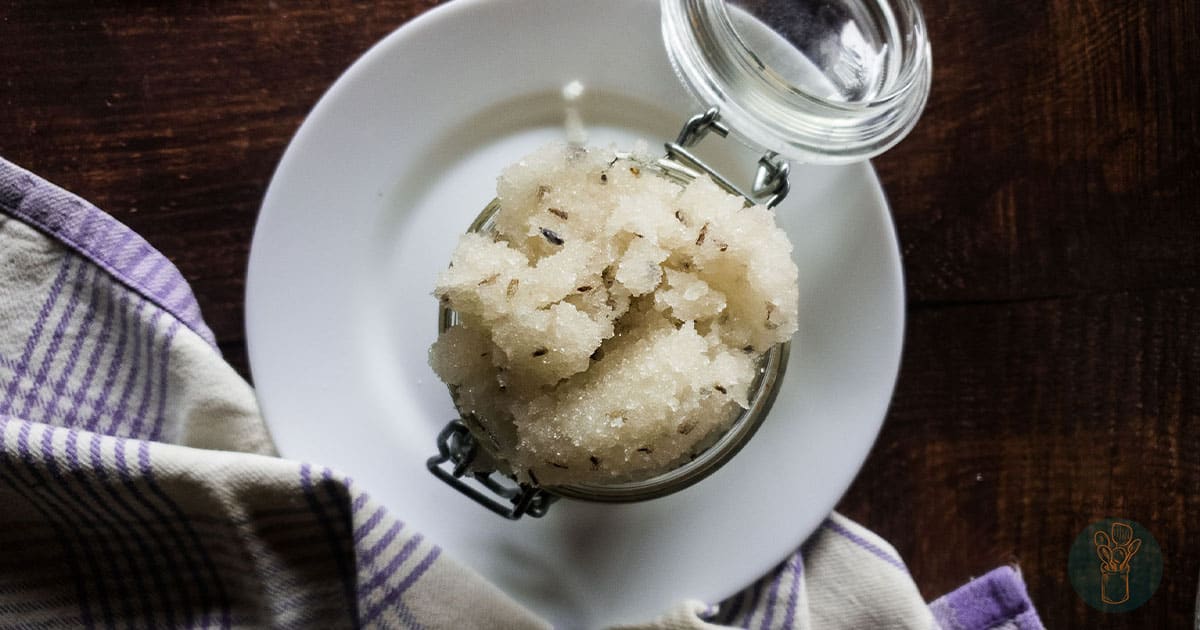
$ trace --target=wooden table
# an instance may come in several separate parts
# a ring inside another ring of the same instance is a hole
[[[1200,560],[1200,187],[1200,5],[1191,0],[1142,3],[1125,0],[976,1],[924,0],[936,60],[933,93],[923,120],[907,140],[876,163],[893,206],[906,272],[908,323],[903,363],[893,405],[873,453],[838,509],[893,541],[928,599],[1002,563],[1018,563],[1048,627],[1191,628]],[[366,47],[436,2],[408,0],[242,0],[163,3],[28,0],[0,5],[0,154],[91,200],[137,230],[170,257],[190,281],[227,358],[246,374],[243,293],[248,250],[258,205],[284,146],[321,93]],[[1149,528],[1165,552],[1164,579],[1155,597],[1133,613],[1105,615],[1085,606],[1066,580],[1067,549],[1087,523],[1109,516],[1135,519]]]

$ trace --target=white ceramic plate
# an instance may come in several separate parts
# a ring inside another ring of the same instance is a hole
[[[702,483],[668,498],[632,505],[591,505],[562,500],[543,518],[509,522],[491,514],[428,474],[424,461],[435,452],[435,435],[455,415],[447,392],[425,363],[438,326],[432,286],[460,234],[491,197],[500,168],[545,142],[563,139],[561,87],[574,79],[584,83],[583,118],[594,144],[672,140],[685,119],[698,110],[674,77],[660,42],[658,3],[651,0],[460,1],[430,11],[389,36],[355,63],[318,103],[287,149],[265,198],[252,245],[247,292],[247,329],[253,374],[267,420],[283,456],[328,464],[345,471],[404,520],[533,610],[561,626],[576,627],[649,619],[684,597],[716,602],[750,583],[791,553],[828,513],[854,477],[878,432],[896,377],[903,329],[903,295],[898,251],[885,200],[870,165],[795,168],[792,194],[777,211],[792,238],[800,271],[801,323],[778,401],[759,433],[730,464]],[[712,138],[700,151],[748,182],[756,156],[734,142]]]

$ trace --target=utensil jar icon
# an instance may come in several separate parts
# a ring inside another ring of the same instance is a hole
[[[1101,562],[1100,566],[1101,578],[1101,600],[1106,604],[1121,604],[1130,600],[1129,583],[1130,562],[1141,546],[1142,540],[1134,537],[1132,528],[1127,523],[1115,522],[1111,526],[1111,532],[1096,531],[1093,537],[1093,542]]]
[[[1101,570],[1101,600],[1107,604],[1122,604],[1129,600],[1130,596],[1129,589],[1129,567],[1127,566],[1115,571],[1109,571],[1102,565]]]

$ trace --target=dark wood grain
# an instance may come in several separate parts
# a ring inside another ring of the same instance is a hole
[[[894,543],[929,599],[1001,563],[1018,562],[1048,627],[1190,628],[1200,566],[1200,305],[1200,9],[1194,1],[1051,0],[1027,2],[924,0],[935,56],[934,90],[923,121],[906,141],[876,163],[893,207],[904,258],[909,305],[907,342],[895,399],[877,446],[839,508]],[[217,1],[178,3],[78,1],[0,3],[0,154],[86,197],[141,233],[173,260],[192,284],[227,359],[247,375],[242,306],[246,263],[255,215],[274,165],[305,114],[332,80],[372,43],[434,3],[409,1]],[[1103,615],[1084,606],[1066,580],[1066,557],[1072,540],[1090,521],[1109,516],[1137,519],[1158,538],[1166,559],[1162,586],[1145,607],[1122,615]]]

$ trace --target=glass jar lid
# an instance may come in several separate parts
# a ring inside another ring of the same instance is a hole
[[[876,156],[900,141],[913,128],[925,105],[930,87],[931,55],[922,14],[915,0],[661,0],[663,37],[669,57],[679,78],[705,107],[716,107],[729,130],[749,144],[801,162],[831,164],[854,162]]]

